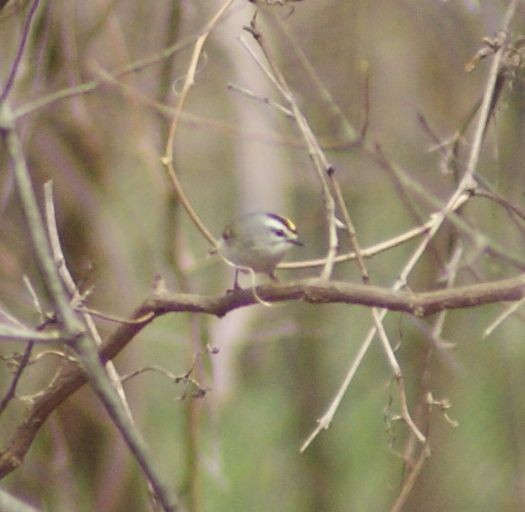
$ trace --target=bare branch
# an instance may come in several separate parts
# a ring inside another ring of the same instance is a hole
[[[420,293],[397,292],[388,289],[367,285],[338,282],[301,281],[258,287],[257,294],[267,302],[301,301],[313,304],[326,303],[340,303],[378,307],[393,311],[400,311],[419,316],[431,315],[446,309],[468,308],[497,302],[518,300],[525,296],[525,274],[514,278],[451,289]],[[143,323],[131,322],[119,326],[100,348],[100,355],[103,361],[114,358],[146,326],[157,317],[169,313],[203,313],[220,317],[241,307],[258,304],[251,289],[237,291],[220,296],[210,297],[191,294],[177,294],[160,288],[130,315],[133,320],[144,318]],[[36,400],[0,456],[0,478],[20,465],[36,434],[50,413],[74,392],[87,382],[87,377],[78,365],[68,362],[61,369],[52,386]],[[375,328],[358,350],[362,360],[375,334]],[[356,357],[354,373],[360,363],[360,358]]]
[[[32,340],[36,342],[54,343],[67,339],[58,331],[49,331],[43,332],[21,327],[17,327],[4,324],[0,324],[0,338],[10,341],[21,341],[26,342]]]
[[[170,127],[165,153],[161,160],[166,167],[167,172],[179,201],[180,201],[193,223],[211,245],[213,249],[217,247],[217,242],[188,200],[176,172],[173,162],[172,154],[176,132],[185,102],[190,90],[194,83],[194,79],[199,59],[205,42],[211,32],[234,1],[232,0],[226,0],[221,7],[207,24],[201,35],[197,39],[185,79]]]
[[[14,118],[18,119],[63,99],[92,92],[105,83],[105,79],[96,79],[68,88],[62,89],[17,108],[14,112]],[[120,77],[133,72],[138,71],[168,58],[174,54],[184,49],[195,41],[198,35],[191,35],[164,49],[158,52],[112,71],[111,74],[114,77]]]
[[[250,26],[246,28],[259,46],[270,68],[266,73],[287,102],[294,116],[297,126],[301,133],[307,146],[309,155],[314,165],[315,170],[320,182],[325,211],[328,234],[328,248],[326,258],[321,275],[322,279],[328,280],[331,276],[338,247],[338,238],[336,226],[335,202],[330,189],[328,176],[333,170],[313,132],[307,119],[301,110],[284,75],[278,67],[277,62],[256,23],[257,11],[251,21]],[[257,63],[265,70],[264,65],[256,58]]]
[[[0,129],[6,140],[10,157],[13,163],[15,181],[36,257],[36,262],[49,295],[58,311],[62,335],[70,347],[80,356],[84,368],[89,375],[90,383],[123,437],[153,487],[160,504],[166,512],[176,510],[174,493],[164,483],[150,457],[145,444],[140,434],[129,419],[118,395],[100,361],[93,339],[86,335],[83,327],[70,303],[57,271],[33,189],[28,168],[23,154],[22,145],[15,128],[12,111],[5,101],[0,107]]]
[[[0,97],[0,104],[2,104],[7,98],[14,84],[16,76],[22,57],[23,53],[30,31],[31,24],[35,13],[41,0],[33,0],[33,2],[26,17],[22,31],[22,35],[20,43],[17,49],[17,53],[13,62],[5,85]]]

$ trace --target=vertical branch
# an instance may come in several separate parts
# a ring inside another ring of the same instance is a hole
[[[403,374],[385,330],[382,321],[386,314],[386,311],[381,312],[376,308],[372,308],[372,314],[375,330],[378,334],[395,379],[399,395],[401,410],[401,416],[419,442],[426,443],[426,437],[420,430],[412,418],[409,411]],[[364,283],[369,283],[369,276],[354,226],[347,208],[338,182],[335,177],[335,173],[331,173],[330,175],[335,192],[339,208],[342,211],[347,231],[356,256],[356,260]]]
[[[494,96],[497,93],[496,88],[500,69],[509,37],[509,27],[516,11],[517,0],[510,0],[500,29],[501,33],[501,44],[495,54],[489,73],[480,109],[478,121],[476,125],[475,131],[465,173],[461,181],[460,186],[465,189],[474,188],[476,182],[473,178],[479,158],[483,141],[485,131],[488,124],[491,113]]]
[[[6,100],[14,84],[16,76],[30,31],[31,23],[41,0],[34,0],[30,8],[22,29],[22,35],[21,40],[18,46],[16,55],[11,67],[6,83],[0,97],[0,105]]]
[[[271,70],[272,81],[287,102],[302,135],[308,148],[309,154],[320,181],[328,229],[328,251],[321,275],[321,279],[328,280],[332,273],[338,246],[338,239],[335,212],[335,202],[332,196],[327,176],[332,169],[306,118],[301,111],[293,94],[284,76],[277,65],[276,61],[256,24],[256,12],[247,31],[251,34],[259,46]]]
[[[503,42],[495,54],[489,73],[478,118],[465,172],[456,189],[444,207],[436,216],[434,224],[425,236],[400,276],[400,281],[406,283],[409,274],[443,223],[455,206],[469,190],[475,186],[474,174],[479,160],[485,128],[490,114],[490,109],[498,75],[508,38],[508,29],[516,8],[516,0],[510,0],[501,28],[503,35]]]
[[[44,186],[46,219],[51,247],[57,269],[71,299],[74,304],[81,301],[81,295],[67,267],[66,261],[61,246],[55,212],[53,196],[53,184],[49,180]],[[136,425],[119,375],[113,361],[108,360],[105,365],[109,379],[113,387],[117,393],[125,413],[130,423],[136,428]],[[80,314],[91,338],[98,347],[102,344],[102,340],[97,328],[90,314],[86,312],[81,312]],[[149,479],[147,482],[151,499],[154,501],[155,491]]]
[[[162,507],[167,512],[176,510],[176,501],[173,494],[164,484],[152,461],[141,435],[130,421],[119,397],[99,359],[98,353],[92,339],[87,336],[71,305],[61,282],[52,256],[50,244],[47,238],[42,218],[39,211],[21,144],[15,129],[11,110],[5,101],[0,107],[0,130],[6,141],[9,154],[13,163],[15,180],[22,207],[26,220],[30,238],[36,255],[36,262],[50,297],[57,308],[63,334],[69,345],[79,356],[92,386],[149,480]]]
[[[427,444],[420,448],[419,454],[416,450],[416,444],[414,436],[410,436],[407,440],[404,451],[403,457],[406,467],[410,469],[405,472],[400,491],[390,512],[395,512],[401,510],[423,467],[423,463],[430,454],[430,446]],[[432,412],[432,402],[429,398],[430,363],[434,350],[434,346],[429,344],[426,355],[421,380],[421,386],[419,402],[419,415],[417,410],[416,415],[423,417],[425,424],[425,435],[428,437],[430,429],[430,419]],[[462,246],[458,243],[454,248],[448,262],[448,266],[447,287],[452,287],[455,281],[463,253]],[[439,313],[432,327],[431,334],[435,339],[441,338],[447,313],[446,309]]]
[[[37,265],[49,295],[55,302],[67,337],[73,340],[83,332],[82,327],[69,304],[69,300],[64,290],[52,257],[50,247],[32,186],[29,171],[24,156],[21,142],[15,130],[11,109],[5,101],[0,107],[0,130],[6,142],[8,151],[12,161],[15,180],[18,193],[35,253]]]
[[[65,286],[73,304],[78,303],[81,299],[79,291],[67,267],[66,261],[63,253],[59,237],[53,198],[53,184],[49,180],[44,186],[46,217],[51,248],[55,262],[57,268],[61,279]],[[112,361],[108,361],[105,365],[108,371],[109,378],[120,397],[123,406],[130,420],[133,421],[130,408],[116,368]],[[80,314],[91,338],[92,338],[97,346],[102,345],[102,339],[91,316],[85,312],[81,312]]]

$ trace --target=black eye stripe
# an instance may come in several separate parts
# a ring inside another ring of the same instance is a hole
[[[281,237],[285,237],[285,232],[281,229],[276,228],[272,228],[272,232],[278,236]]]

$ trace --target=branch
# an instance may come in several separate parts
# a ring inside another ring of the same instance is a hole
[[[0,104],[6,100],[14,84],[16,76],[22,57],[29,34],[32,20],[41,0],[34,0],[29,10],[29,12],[24,22],[24,25],[22,31],[22,37],[17,49],[17,53],[13,62],[4,88],[0,96]]]
[[[24,213],[29,234],[35,254],[35,261],[49,295],[58,314],[62,335],[69,347],[73,349],[80,358],[83,366],[89,376],[90,384],[107,411],[155,491],[157,499],[165,512],[176,511],[174,492],[163,481],[149,454],[143,438],[130,420],[118,395],[100,361],[98,351],[93,339],[88,336],[71,305],[67,294],[62,285],[54,260],[32,185],[29,170],[23,152],[22,144],[15,127],[12,112],[6,101],[0,107],[0,132],[5,138],[9,154],[13,164],[13,171],[22,209]]]
[[[294,117],[295,121],[308,149],[308,154],[313,164],[320,183],[325,212],[328,234],[328,250],[321,274],[322,279],[329,280],[332,273],[339,243],[336,226],[335,201],[332,195],[328,178],[333,169],[313,132],[307,119],[299,107],[298,103],[284,75],[277,64],[277,59],[275,59],[265,38],[256,23],[257,10],[251,20],[250,26],[245,28],[253,37],[265,58],[270,69],[266,69],[264,65],[251,49],[241,40],[244,45],[261,69],[269,78],[286,101]]]
[[[173,186],[174,191],[181,204],[196,227],[213,248],[217,247],[217,242],[188,200],[179,179],[174,165],[172,156],[176,132],[185,102],[190,90],[194,84],[194,79],[199,59],[203,49],[204,43],[214,28],[232,4],[234,0],[226,0],[212,18],[209,20],[201,34],[196,41],[190,63],[179,99],[175,108],[175,112],[170,126],[165,153],[161,159],[165,167]]]
[[[4,324],[0,324],[0,338],[9,341],[20,341],[27,342],[31,340],[36,342],[51,343],[55,343],[65,339],[63,335],[57,331],[48,331],[44,332],[22,327],[17,327]]]
[[[58,101],[79,95],[90,93],[105,83],[105,79],[96,79],[74,86],[62,89],[18,107],[14,112],[14,117],[18,119],[50,105]],[[111,71],[111,75],[115,77],[120,77],[133,72],[141,70],[160,61],[165,60],[193,43],[198,36],[193,34],[158,52]]]
[[[34,345],[34,340],[30,340],[27,344],[23,354],[17,361],[17,366],[10,384],[4,396],[0,402],[0,415],[3,413],[10,401],[15,397],[18,384],[23,373],[25,369],[29,363],[31,355]]]
[[[418,316],[428,316],[444,310],[466,308],[505,301],[516,301],[525,296],[525,274],[516,277],[492,282],[422,293],[397,292],[381,287],[340,282],[298,281],[269,286],[259,286],[256,294],[268,302],[301,301],[313,304],[324,303],[341,303],[384,308],[393,311],[399,311]],[[221,317],[238,308],[258,304],[251,288],[219,296],[207,296],[174,293],[164,290],[156,291],[133,312],[130,319],[143,320],[138,322],[128,322],[119,326],[100,348],[101,359],[105,362],[117,356],[140,331],[156,318],[168,313],[201,313]],[[0,456],[0,479],[21,464],[36,434],[49,415],[53,411],[74,392],[87,382],[87,376],[77,364],[67,361],[63,366],[48,389],[35,400]]]

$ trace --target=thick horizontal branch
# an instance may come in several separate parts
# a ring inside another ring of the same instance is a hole
[[[167,313],[187,312],[208,314],[221,317],[234,310],[256,304],[262,299],[267,302],[301,301],[313,304],[325,303],[340,303],[382,308],[418,316],[428,316],[443,310],[468,308],[505,301],[517,301],[525,296],[525,274],[516,277],[492,282],[422,293],[396,292],[380,287],[340,282],[323,282],[316,280],[298,281],[269,286],[261,286],[256,289],[258,300],[251,289],[241,290],[213,297],[164,291],[156,292],[134,311],[131,318],[139,321],[122,324],[106,339],[100,349],[101,358],[106,361],[113,358],[147,325],[157,317]],[[50,413],[88,380],[78,365],[67,360],[62,366],[52,383],[34,402],[0,456],[0,479],[20,465],[40,427]]]
[[[216,297],[211,297],[163,292],[150,299],[150,309],[156,314],[171,312],[193,312],[210,314],[221,317],[233,310],[260,302],[257,297],[267,302],[302,301],[314,304],[323,303],[341,303],[383,308],[393,311],[400,311],[420,317],[432,315],[443,310],[473,307],[495,302],[520,300],[525,294],[525,274],[516,277],[497,281],[429,292],[417,293],[401,292],[375,286],[342,282],[326,282],[319,280],[305,280],[258,287],[255,295],[251,289],[246,289]]]

